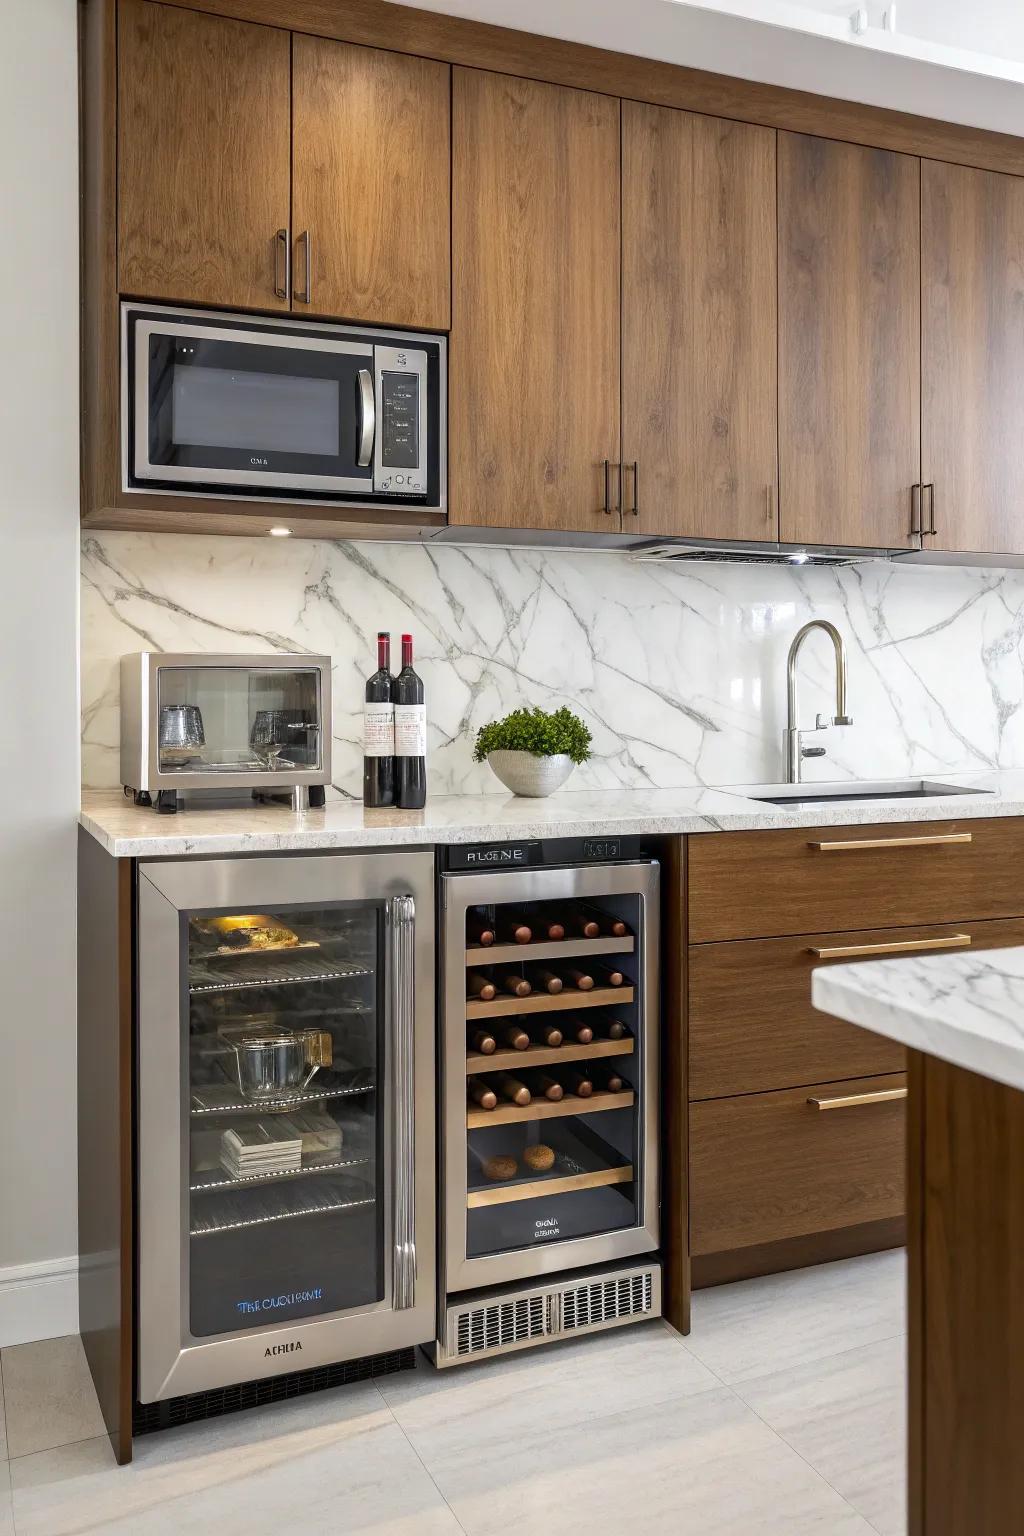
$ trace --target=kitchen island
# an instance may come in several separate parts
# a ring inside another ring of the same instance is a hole
[[[1024,946],[978,954],[936,955],[845,965],[815,972],[812,995],[816,1008],[908,1047],[909,1449],[909,1531],[914,1536],[1007,1536],[1024,1522],[1024,1088]]]

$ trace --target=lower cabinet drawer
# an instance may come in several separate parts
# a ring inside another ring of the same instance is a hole
[[[905,1076],[900,1073],[816,1084],[811,1087],[707,1101],[690,1106],[690,1246],[692,1255],[717,1253],[900,1216],[904,1210]],[[901,1098],[884,1097],[900,1091]]]
[[[806,1083],[900,1071],[905,1063],[902,1046],[816,1011],[810,1001],[810,975],[816,966],[902,953],[981,950],[992,947],[1024,945],[1024,918],[942,925],[812,934],[783,938],[730,941],[690,946],[688,956],[689,1097],[694,1100],[764,1092]]]

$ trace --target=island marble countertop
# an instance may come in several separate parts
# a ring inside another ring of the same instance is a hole
[[[1024,946],[966,954],[933,954],[818,968],[812,975],[812,1000],[818,1009],[902,1044],[1006,1085],[1024,1091]]]
[[[921,800],[875,800],[855,805],[823,803],[792,810],[750,800],[739,790],[705,788],[563,791],[543,800],[521,799],[506,794],[430,797],[424,811],[366,810],[360,803],[332,798],[324,809],[298,813],[284,806],[190,809],[166,817],[149,808],[137,808],[118,791],[85,792],[79,822],[114,857],[155,857],[447,844],[547,837],[661,835],[964,819],[1024,815],[1024,769],[984,774],[929,775],[930,783],[970,786],[978,793],[931,797]]]

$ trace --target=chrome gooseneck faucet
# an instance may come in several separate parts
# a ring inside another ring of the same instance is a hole
[[[830,719],[817,714],[814,730],[821,731],[832,725],[850,725],[854,722],[847,712],[847,666],[844,642],[840,632],[830,621],[812,620],[803,626],[794,637],[789,651],[787,667],[787,727],[783,737],[788,783],[800,783],[802,760],[808,757],[821,757],[826,755],[826,747],[805,747],[801,740],[803,733],[797,723],[797,684],[796,669],[799,652],[804,640],[812,631],[819,629],[828,635],[833,644],[836,664],[836,714]]]

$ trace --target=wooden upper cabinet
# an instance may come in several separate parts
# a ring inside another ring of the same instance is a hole
[[[499,74],[456,68],[453,73],[453,306],[450,367],[450,519],[464,525],[618,532],[619,514],[604,512],[604,460],[619,460],[620,192],[620,104],[612,97]],[[610,504],[618,505],[614,476]]]
[[[919,539],[912,532],[912,491],[920,477],[920,163],[915,157],[784,132],[778,140],[780,530],[784,542],[915,548]]]
[[[122,294],[238,308],[287,309],[290,301],[274,292],[283,282],[283,253],[274,235],[289,224],[290,172],[290,39],[287,31],[189,11],[149,0],[121,0],[118,12],[118,284]]]
[[[923,384],[922,478],[934,487],[925,512],[934,513],[934,533],[925,533],[925,549],[1018,554],[1024,549],[1024,179],[926,160],[922,166]]]
[[[293,39],[293,308],[368,323],[447,330],[450,316],[450,68],[445,63],[298,34]],[[307,240],[310,290],[306,298]]]
[[[777,408],[776,135],[774,130],[628,101],[623,103],[623,390],[624,530],[657,535],[760,540],[777,538]]]

